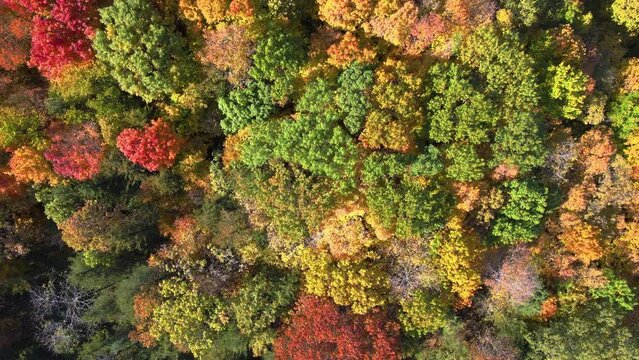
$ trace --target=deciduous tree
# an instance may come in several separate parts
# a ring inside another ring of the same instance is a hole
[[[44,153],[44,157],[53,165],[53,169],[59,176],[70,178],[77,180],[87,180],[92,178],[99,173],[101,164],[104,154],[104,148],[100,134],[97,127],[94,123],[86,123],[82,125],[69,127],[65,126],[60,123],[56,123],[49,128],[48,132],[50,143]]]
[[[338,307],[325,298],[305,295],[299,299],[289,325],[285,327],[282,333],[274,345],[276,359],[280,360],[291,359],[302,359],[316,360],[328,358],[344,360],[349,359],[364,359],[368,360],[395,359],[399,358],[398,348],[397,325],[387,320],[381,311],[367,315],[354,315],[347,312],[340,311]]]
[[[117,0],[110,6],[100,10],[100,20],[106,29],[97,32],[94,39],[94,46],[97,58],[108,65],[111,74],[117,81],[123,90],[140,97],[147,102],[163,99],[174,93],[179,93],[192,79],[195,69],[195,65],[188,52],[185,39],[163,20],[158,11],[149,2],[141,0],[125,1]]]
[[[172,166],[184,142],[171,128],[168,124],[161,119],[156,119],[142,130],[138,129],[124,129],[118,136],[117,143],[120,150],[133,162],[141,166],[150,171],[155,171]]]

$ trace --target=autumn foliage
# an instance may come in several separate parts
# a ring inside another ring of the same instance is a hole
[[[14,151],[9,162],[9,168],[11,173],[19,182],[40,184],[49,183],[54,184],[59,181],[58,177],[56,175],[42,153],[29,147],[24,146]]]
[[[93,35],[97,18],[96,4],[94,0],[57,0],[48,14],[38,14],[34,17],[33,24],[30,66],[36,67],[44,75],[48,77],[54,77],[68,65],[92,60],[94,52],[92,48],[91,39]]]
[[[27,61],[29,54],[31,23],[27,14],[23,11],[14,11],[0,0],[0,68],[11,71]]]
[[[163,168],[167,168],[172,166],[184,142],[171,128],[168,124],[161,119],[157,119],[143,129],[124,129],[118,136],[117,141],[117,145],[120,150],[130,160],[150,171],[156,171]]]
[[[44,157],[53,165],[53,170],[59,175],[63,177],[72,178],[76,180],[88,180],[95,176],[100,170],[100,166],[104,153],[104,148],[100,134],[96,125],[92,123],[88,123],[78,126],[65,126],[60,123],[55,123],[48,129],[50,144],[44,153]]]
[[[317,360],[330,358],[344,360],[348,359],[387,360],[398,359],[397,346],[398,326],[386,319],[381,312],[376,312],[366,315],[354,315],[342,311],[328,299],[306,295],[299,299],[289,324],[274,344],[276,359],[281,360],[289,359],[294,360],[302,359]]]

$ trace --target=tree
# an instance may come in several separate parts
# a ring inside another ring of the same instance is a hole
[[[506,183],[505,187],[508,192],[508,199],[505,206],[500,209],[491,231],[497,242],[501,244],[514,244],[520,242],[529,242],[534,240],[538,235],[541,229],[541,221],[544,215],[547,204],[547,189],[535,183],[528,181],[513,180]]]
[[[277,336],[273,326],[284,314],[294,302],[297,288],[297,280],[294,275],[272,274],[259,273],[247,281],[232,300],[230,306],[240,332],[250,338],[250,344],[253,354],[257,356],[265,353]]]
[[[541,122],[539,117],[535,115],[527,113],[517,113],[512,120],[508,121],[504,127],[498,127],[494,140],[491,146],[493,153],[493,157],[488,165],[495,166],[502,164],[517,167],[520,173],[524,174],[529,172],[536,167],[543,165],[545,162],[547,152],[541,127]]]
[[[616,23],[625,27],[631,32],[636,32],[639,28],[639,17],[636,15],[639,14],[639,2],[635,0],[614,0],[611,6],[612,18]]]
[[[31,24],[27,16],[24,12],[18,10],[14,10],[9,7],[2,7],[0,10],[0,68],[10,71],[16,70],[21,65],[27,62],[29,51]]]
[[[610,105],[608,115],[612,122],[612,126],[617,136],[622,139],[627,139],[630,134],[637,129],[639,129],[639,92],[630,92],[630,93],[618,96]]]
[[[500,2],[504,8],[510,10],[516,20],[527,26],[531,26],[538,22],[546,9],[547,3],[542,0],[525,0],[521,1],[515,0],[502,0]]]
[[[422,53],[441,36],[448,32],[450,26],[446,19],[439,14],[431,12],[418,20],[411,28],[409,37],[406,39],[405,48],[406,53],[410,55],[417,55]]]
[[[203,48],[199,56],[201,62],[212,65],[227,74],[226,76],[229,82],[238,86],[247,76],[251,65],[251,56],[254,50],[254,43],[250,36],[247,28],[243,26],[232,24],[233,25],[221,26],[215,30],[207,31],[204,36],[205,40]]]
[[[44,153],[44,157],[53,165],[53,169],[58,175],[78,180],[87,180],[92,178],[99,173],[102,159],[104,155],[104,147],[97,126],[92,123],[85,123],[84,125],[72,127],[66,127],[59,123],[51,126],[48,131],[51,142]]]
[[[373,253],[358,258],[335,261],[327,251],[309,249],[305,249],[299,259],[299,265],[304,275],[306,292],[320,296],[330,296],[336,304],[351,307],[353,312],[357,314],[364,314],[371,311],[374,307],[384,305],[387,301],[387,294],[389,285],[387,275],[382,268],[377,255]]]
[[[526,338],[532,350],[529,355],[531,359],[546,359],[550,357],[554,359],[573,359],[577,358],[586,360],[605,359],[617,359],[621,358],[630,359],[639,358],[639,344],[626,326],[622,322],[622,314],[613,307],[590,302],[586,307],[577,311],[565,313],[551,322],[549,326],[540,328]]]
[[[91,38],[94,34],[97,20],[97,3],[92,0],[57,0],[54,4],[48,17],[39,14],[34,17],[32,35],[31,57],[29,62],[30,66],[36,67],[44,75],[50,78],[56,77],[68,65],[85,62],[93,59],[94,54],[91,44]]]
[[[623,62],[624,63],[619,75],[623,83],[621,89],[622,92],[627,93],[635,92],[639,91],[639,58],[631,58]]]
[[[449,65],[436,64],[429,71],[429,77],[431,81],[426,87],[432,92],[427,104],[429,124],[429,138],[435,141],[447,143],[453,141],[467,141],[473,144],[477,144],[488,141],[490,135],[498,120],[498,113],[494,104],[484,95],[474,88],[470,80],[471,72],[453,63]]]
[[[362,65],[358,63],[354,63],[341,73],[338,79],[339,88],[336,91],[335,103],[340,107],[344,115],[343,122],[350,134],[355,135],[361,131],[368,112],[372,106],[370,102],[370,88],[373,82],[373,72]]]
[[[180,92],[190,81],[195,72],[195,65],[188,52],[185,39],[175,31],[173,27],[165,23],[156,9],[149,3],[143,0],[125,1],[117,0],[110,6],[100,10],[100,20],[106,29],[97,31],[94,40],[94,46],[97,58],[107,64],[111,74],[117,81],[123,90],[140,97],[147,102],[164,99],[170,95]]]
[[[419,95],[422,91],[423,81],[405,62],[389,58],[375,70],[375,83],[372,89],[371,94],[378,109],[371,111],[359,139],[367,147],[373,149],[386,148],[397,151],[406,152],[414,148],[415,144],[414,136],[422,127],[425,121]]]
[[[430,248],[435,266],[441,278],[450,289],[459,299],[460,305],[466,306],[471,304],[474,293],[478,290],[481,285],[481,279],[480,275],[477,271],[477,265],[482,260],[483,253],[476,235],[469,230],[462,227],[461,219],[458,217],[453,217],[447,224],[445,229],[435,235],[430,244]]]
[[[305,59],[305,46],[304,42],[297,34],[286,28],[281,24],[273,22],[269,24],[270,27],[264,38],[259,40],[252,58],[253,60],[253,66],[249,71],[249,75],[256,80],[270,85],[271,92],[271,96],[274,102],[285,103],[294,90],[295,81],[297,74]]]
[[[581,71],[568,64],[563,62],[556,66],[552,65],[548,69],[549,74],[546,85],[549,89],[549,95],[553,102],[548,106],[554,115],[563,117],[567,119],[575,119],[582,114],[585,100],[588,81],[587,76]]]
[[[543,285],[537,269],[533,262],[532,255],[529,249],[522,247],[516,247],[509,252],[501,264],[499,268],[493,271],[487,283],[491,292],[489,304],[494,307],[496,311],[500,311],[505,308],[515,308],[523,306],[532,301],[543,289]]]
[[[446,168],[447,174],[452,179],[460,181],[475,181],[483,178],[486,164],[484,160],[479,157],[473,145],[460,143],[455,143],[446,149],[446,156],[450,162],[449,166]]]
[[[468,1],[456,0],[446,0],[444,7],[446,11],[450,16],[454,22],[463,27],[474,27],[490,21],[493,17],[497,8],[496,4],[492,1],[488,0],[472,0]]]
[[[373,62],[375,60],[376,54],[365,41],[359,39],[356,35],[351,32],[348,32],[339,39],[339,41],[333,44],[327,49],[328,59],[328,63],[339,68],[346,68],[354,62],[365,64]]]
[[[370,0],[318,0],[319,9],[318,12],[320,19],[324,21],[328,24],[333,27],[351,31],[355,31],[358,26],[367,21],[373,10],[373,2]]]
[[[71,354],[82,340],[92,332],[90,325],[83,317],[93,303],[93,295],[79,289],[71,284],[66,279],[59,282],[50,281],[40,287],[36,287],[30,291],[30,300],[32,311],[32,315],[37,325],[37,339],[44,347],[57,354]]]
[[[418,16],[418,7],[411,1],[406,1],[400,6],[394,6],[389,9],[383,9],[386,11],[379,11],[379,7],[383,7],[383,0],[377,6],[374,12],[375,16],[372,17],[365,27],[367,31],[374,35],[382,38],[392,44],[399,47],[405,43],[409,36],[413,25],[417,22]]]
[[[36,148],[42,148],[45,142],[43,135],[41,132],[44,122],[43,116],[34,109],[22,109],[15,107],[4,106],[0,108],[0,146],[7,148],[14,148],[26,145]]]
[[[160,118],[153,121],[143,129],[125,129],[118,135],[117,142],[118,147],[123,154],[133,162],[141,166],[150,171],[157,171],[164,168],[168,168],[172,166],[185,140],[178,137],[168,124]]]
[[[451,211],[453,197],[434,176],[438,174],[442,168],[439,151],[434,148],[429,148],[433,150],[419,158],[409,167],[410,162],[402,162],[401,156],[388,155],[380,153],[373,153],[365,159],[362,180],[366,202],[370,212],[369,220],[377,231],[381,233],[390,233],[400,238],[406,238],[426,236],[441,228]]]
[[[342,311],[327,299],[313,296],[305,295],[299,299],[289,324],[285,328],[274,344],[275,358],[279,360],[290,359],[303,359],[316,360],[329,358],[334,359],[365,359],[370,360],[395,359],[399,358],[398,350],[397,325],[387,320],[381,311],[366,315],[355,315]]]
[[[214,341],[216,334],[224,329],[228,321],[227,306],[218,298],[199,293],[196,284],[191,284],[176,278],[171,278],[161,282],[159,286],[160,303],[153,311],[150,333],[157,339],[166,334],[174,345],[184,349],[188,349],[198,358],[215,347]]]
[[[273,103],[270,92],[270,87],[261,82],[249,81],[245,87],[233,89],[226,96],[218,98],[218,106],[220,110],[225,116],[219,123],[226,134],[233,134],[251,124],[267,120],[269,116],[273,114],[276,109]]]
[[[401,307],[399,319],[405,332],[413,336],[422,336],[439,331],[442,328],[446,326],[450,319],[446,302],[437,295],[421,289],[409,298],[400,300]]]
[[[599,259],[605,254],[600,243],[600,232],[597,228],[582,220],[574,214],[570,213],[565,213],[560,215],[560,223],[562,227],[562,231],[558,236],[559,240],[563,243],[567,250],[574,254],[578,260],[587,265]]]
[[[12,175],[21,183],[32,182],[36,184],[41,184],[48,183],[52,185],[58,183],[59,179],[53,171],[50,164],[47,162],[42,153],[27,146],[24,146],[14,151],[9,161],[9,168]]]
[[[62,235],[62,240],[69,246],[77,251],[99,254],[103,256],[111,254],[119,254],[139,248],[144,245],[146,238],[152,231],[151,224],[147,223],[152,218],[147,210],[141,206],[128,208],[121,204],[113,206],[103,202],[87,201],[80,209],[59,225]]]

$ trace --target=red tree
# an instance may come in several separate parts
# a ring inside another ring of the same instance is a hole
[[[24,9],[34,14],[46,14],[51,11],[52,5],[53,7],[54,0],[5,0],[4,2],[10,6],[15,9],[20,8]]]
[[[61,176],[78,180],[88,180],[95,176],[100,170],[100,166],[104,152],[104,148],[100,134],[96,125],[92,123],[87,123],[80,126],[67,127],[60,123],[56,123],[49,128],[48,133],[51,143],[44,155],[47,160],[51,163],[55,172]]]
[[[55,77],[66,65],[87,61],[93,59],[93,52],[91,38],[94,33],[94,26],[97,20],[97,13],[95,1],[91,0],[57,0],[48,15],[35,15],[33,23],[30,66],[35,67],[44,75],[48,77]]]
[[[150,171],[156,171],[162,168],[167,168],[172,166],[185,140],[178,137],[171,127],[160,118],[154,121],[142,130],[136,129],[125,129],[118,135],[117,142],[117,146],[128,159]]]
[[[274,343],[275,355],[276,359],[281,360],[287,359],[294,360],[334,359],[349,360],[387,360],[398,359],[398,325],[385,319],[381,312],[375,312],[364,315],[355,315],[351,313],[342,311],[329,299],[305,295],[299,299],[294,313],[288,326]]]
[[[31,22],[25,11],[17,6],[0,0],[0,68],[11,71],[27,61],[29,50],[29,36],[31,29]]]
[[[449,25],[444,17],[436,13],[429,13],[416,22],[412,27],[410,34],[405,45],[405,50],[408,55],[418,55],[422,53],[440,36],[444,35],[449,29]]]

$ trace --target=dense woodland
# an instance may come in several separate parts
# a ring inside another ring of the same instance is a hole
[[[0,0],[0,359],[169,359],[382,360],[639,359],[639,0]]]

